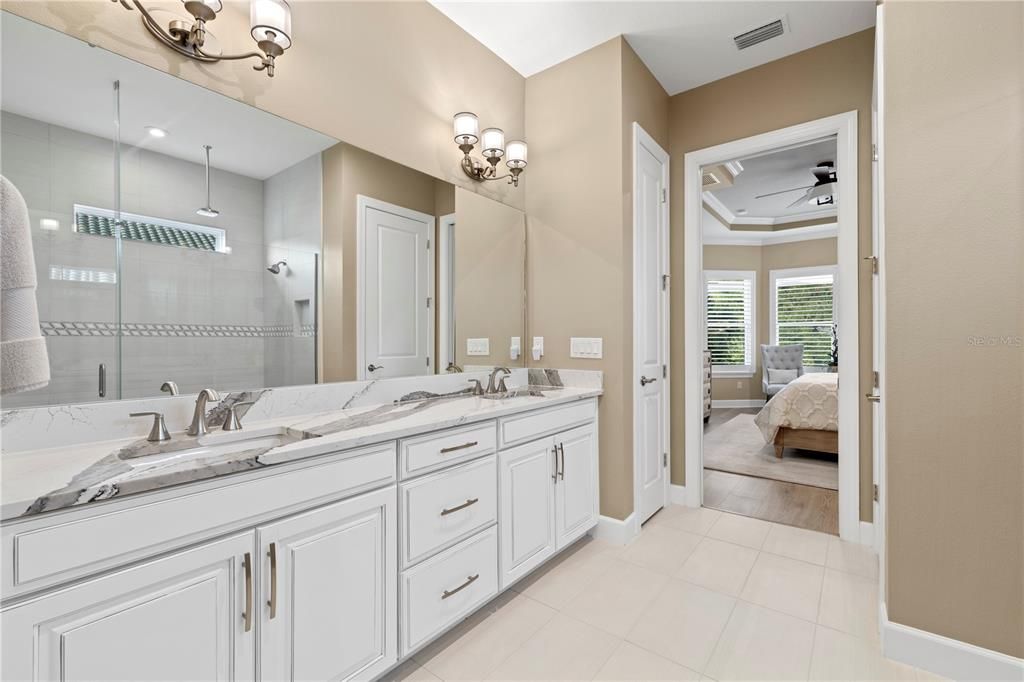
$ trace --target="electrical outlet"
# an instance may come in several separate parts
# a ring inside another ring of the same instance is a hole
[[[737,381],[736,387],[739,389],[742,389],[743,387],[743,382],[741,381]]]

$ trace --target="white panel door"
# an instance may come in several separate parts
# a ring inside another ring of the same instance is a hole
[[[501,546],[500,558],[501,570],[501,585],[503,589],[533,569],[553,554],[556,548],[554,525],[555,508],[554,496],[557,459],[552,438],[544,438],[528,444],[499,452],[499,488],[500,510],[499,522]]]
[[[359,196],[360,271],[358,275],[360,292],[359,373],[360,378],[377,378],[432,374],[433,332],[432,311],[433,265],[431,243],[434,227],[433,216]]]
[[[260,600],[260,679],[269,681],[371,679],[397,661],[397,494],[394,486],[327,506],[257,529],[262,565]]]
[[[149,680],[238,681],[255,679],[255,623],[253,609],[254,534],[249,532],[200,546],[70,587],[3,612],[2,675],[3,680],[120,680],[138,682]]]
[[[636,382],[634,389],[635,413],[636,481],[639,522],[643,523],[666,503],[667,476],[667,388],[665,367],[667,362],[667,251],[666,194],[667,155],[637,127],[635,195],[634,347]]]
[[[560,549],[572,543],[598,522],[598,465],[596,429],[594,425],[587,425],[554,436],[555,445],[558,450],[558,478],[555,488],[556,547]]]

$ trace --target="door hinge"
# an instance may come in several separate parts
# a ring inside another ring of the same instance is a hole
[[[426,358],[426,366],[430,367],[430,359],[428,355]]]
[[[426,307],[429,309],[431,306],[432,297],[427,297],[426,302]]]
[[[872,157],[871,157],[873,162],[877,162],[879,159],[877,148],[877,145],[874,143],[872,143]]]
[[[880,376],[878,371],[872,371],[873,388],[880,388]]]
[[[662,188],[661,193],[661,203],[667,203],[667,188]]]
[[[428,239],[426,241],[426,249],[429,250],[431,245],[431,241],[432,240]]]
[[[864,261],[870,261],[872,274],[878,274],[879,270],[879,261],[878,256],[870,256],[864,257]]]
[[[662,369],[662,375],[663,379],[667,379],[667,364],[663,364]]]
[[[670,280],[670,274],[663,274],[661,277],[661,287],[662,291],[666,291],[668,288]]]
[[[663,467],[667,468],[668,464],[668,457],[667,453],[663,453]]]
[[[878,484],[873,484],[873,500],[876,502],[880,501],[879,500],[879,489]]]

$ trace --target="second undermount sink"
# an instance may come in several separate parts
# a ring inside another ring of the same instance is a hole
[[[207,457],[222,459],[235,455],[257,451],[265,452],[272,449],[300,441],[319,437],[319,435],[285,427],[271,427],[252,431],[218,432],[208,434],[197,439],[177,435],[170,441],[159,443],[149,443],[139,451],[129,456],[122,455],[122,459],[132,462],[134,466],[150,466],[157,463],[168,463],[179,460]]]

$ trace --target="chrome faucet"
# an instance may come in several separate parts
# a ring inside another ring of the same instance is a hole
[[[177,396],[180,392],[176,382],[170,380],[165,382],[160,386],[160,391],[168,393],[172,396]]]
[[[511,374],[511,370],[505,367],[495,367],[489,377],[488,385],[486,390],[486,394],[504,393],[508,391],[507,387],[505,383],[505,378]],[[495,378],[499,371],[502,375],[497,386],[495,386]]]
[[[208,401],[218,401],[221,399],[218,393],[214,389],[204,388],[198,394],[196,400],[195,409],[192,422],[185,434],[191,436],[202,436],[208,434],[208,427],[206,419],[206,406]]]

